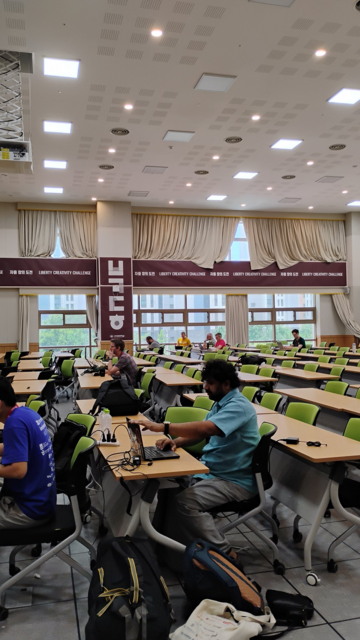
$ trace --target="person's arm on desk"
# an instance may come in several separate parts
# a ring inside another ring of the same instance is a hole
[[[221,437],[225,434],[212,422],[208,419],[203,421],[196,421],[184,423],[170,423],[169,428],[169,435],[188,440],[201,440],[216,435]],[[143,418],[136,420],[132,420],[133,423],[138,424],[156,433],[164,433],[164,423],[156,423]]]
[[[172,440],[166,437],[167,438],[162,438],[156,441],[156,447],[161,450],[165,449],[165,448],[169,447],[170,442],[170,449],[174,452],[177,448],[184,447],[193,446],[203,441],[203,438],[192,439],[179,437],[174,440]]]

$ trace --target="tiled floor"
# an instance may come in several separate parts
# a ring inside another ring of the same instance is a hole
[[[275,576],[271,564],[271,556],[266,546],[244,526],[232,531],[229,536],[235,545],[245,549],[244,553],[245,571],[262,586],[263,594],[270,588],[308,595],[314,602],[316,611],[307,628],[291,632],[285,637],[289,640],[359,640],[360,636],[360,536],[357,532],[344,543],[337,548],[336,555],[339,567],[338,574],[327,573],[326,562],[326,552],[329,544],[347,525],[335,516],[323,521],[314,545],[314,566],[322,582],[315,588],[306,585],[302,553],[304,541],[296,545],[292,539],[292,513],[284,507],[279,507],[280,529],[279,550],[281,559],[286,567],[285,577]],[[87,599],[88,581],[57,558],[41,566],[39,571],[40,579],[30,574],[16,590],[9,591],[8,602],[12,607],[8,619],[0,624],[0,633],[4,640],[37,640],[41,638],[55,640],[84,640],[87,617]],[[164,566],[163,573],[168,585],[177,620],[173,630],[187,619],[190,612],[180,579],[171,571]],[[70,551],[72,556],[83,565],[89,566],[89,555],[78,543],[74,543]],[[0,582],[7,578],[8,549],[0,549]],[[93,518],[90,524],[84,526],[84,536],[93,543],[97,536],[97,519]],[[20,567],[26,565],[30,558],[30,549],[26,548],[18,557]],[[71,404],[63,402],[59,405],[63,416],[73,409]],[[300,528],[305,539],[309,526],[302,521]],[[267,523],[259,519],[258,526],[264,530],[268,527]],[[27,592],[19,591],[28,588]]]

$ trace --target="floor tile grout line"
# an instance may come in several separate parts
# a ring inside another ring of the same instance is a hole
[[[78,640],[82,640],[81,637],[80,625],[78,611],[76,594],[74,576],[73,569],[71,566],[71,577],[73,593],[73,601],[75,612],[76,623],[78,635]]]

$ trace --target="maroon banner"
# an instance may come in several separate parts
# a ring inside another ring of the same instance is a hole
[[[0,287],[19,287],[23,288],[30,287],[97,287],[97,263],[96,259],[70,259],[42,258],[0,258]]]
[[[114,292],[113,287],[109,286],[100,286],[100,302],[101,340],[110,340],[114,338],[121,338],[125,340],[133,340],[133,334],[132,286],[123,286],[121,292]]]
[[[346,274],[346,263],[320,263],[316,262],[300,263],[288,269],[280,270],[275,263],[258,271],[251,271],[250,262],[224,262],[214,265],[214,269],[205,269],[197,266],[189,261],[143,260],[133,260],[133,287],[165,287],[169,288],[180,287],[249,287],[301,287],[305,288],[314,287],[345,287],[347,283]]]
[[[132,262],[131,258],[99,258],[99,281],[100,285],[111,285],[115,284],[122,286],[132,285]]]

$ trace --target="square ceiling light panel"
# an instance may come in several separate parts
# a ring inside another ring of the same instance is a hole
[[[212,195],[208,197],[207,200],[212,201],[221,201],[223,200],[228,196],[224,195]]]
[[[271,146],[272,149],[276,149],[291,150],[298,146],[299,145],[304,141],[302,140],[281,139]]]
[[[355,201],[348,203],[347,206],[353,206],[360,207],[360,201]]]
[[[45,160],[44,161],[44,168],[57,169],[66,169],[67,167],[67,161],[66,161]]]
[[[243,171],[239,172],[235,175],[232,177],[235,179],[242,179],[249,180],[253,178],[258,175],[258,172],[252,172],[254,173],[248,172],[241,172]]]
[[[289,7],[292,5],[295,0],[249,0],[249,2],[264,4],[274,5],[276,6]]]
[[[145,166],[143,170],[143,173],[156,174],[162,174],[166,171],[168,167],[156,166]]]
[[[69,60],[48,58],[44,58],[44,75],[62,77],[73,78],[77,78],[79,71],[79,61],[73,60]]]
[[[360,99],[360,90],[344,88],[327,101],[330,103],[345,104],[353,105],[357,103]]]
[[[44,193],[61,194],[63,193],[63,188],[59,187],[44,187]]]
[[[199,90],[219,92],[227,92],[233,83],[237,76],[221,75],[214,74],[204,73],[199,80],[193,89]]]
[[[57,133],[70,134],[72,129],[72,123],[66,122],[62,122],[44,121],[43,124],[43,128],[44,132],[50,132]]]
[[[179,142],[189,142],[193,136],[195,132],[180,131],[176,131],[168,130],[163,139],[164,141]]]

